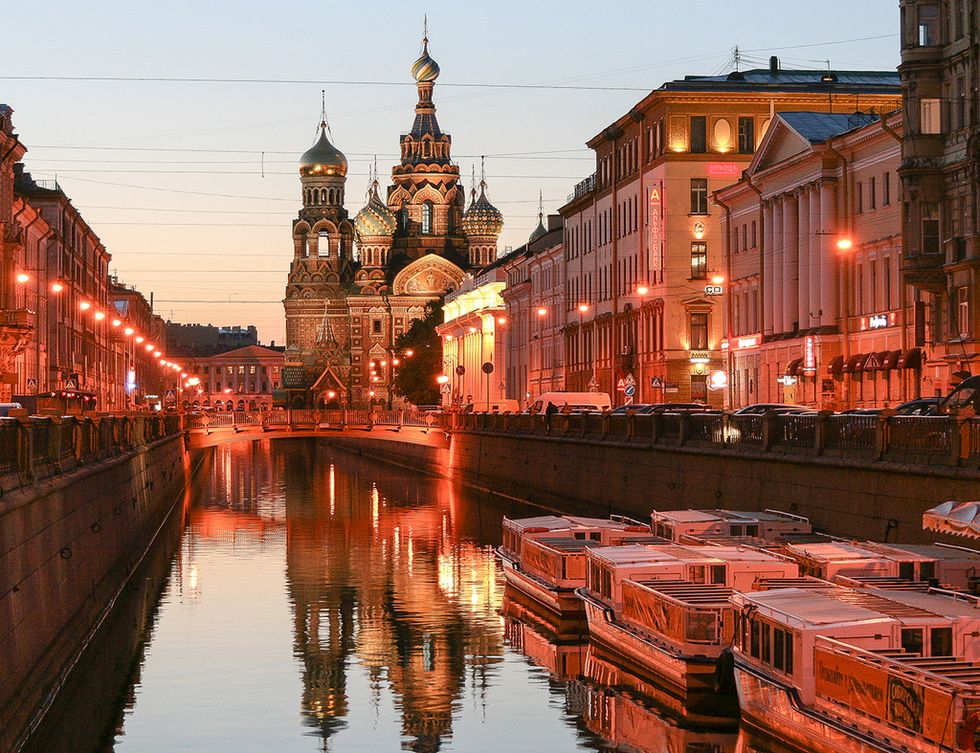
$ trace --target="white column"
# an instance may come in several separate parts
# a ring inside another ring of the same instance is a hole
[[[768,201],[763,204],[763,222],[764,226],[763,241],[764,246],[762,263],[763,275],[762,306],[763,311],[761,326],[764,334],[773,334],[774,311],[773,307],[774,295],[773,263],[774,215],[773,204]]]
[[[836,201],[837,187],[835,182],[824,181],[820,183],[821,223],[821,261],[820,281],[822,314],[820,323],[824,326],[833,326],[837,324],[839,303],[838,288],[839,284],[838,273],[839,265],[837,256],[836,241],[837,224],[836,219]]]
[[[782,332],[791,332],[799,311],[799,290],[798,267],[799,259],[798,236],[798,199],[794,193],[786,193],[783,207],[783,307]]]
[[[820,191],[818,185],[810,185],[807,190],[809,209],[809,219],[807,235],[809,266],[809,326],[817,326],[821,324],[821,318],[818,313],[821,308],[821,236],[817,234],[820,227],[820,216],[821,210]]]
[[[783,217],[784,213],[784,197],[781,196],[774,200],[773,211],[773,246],[772,263],[770,272],[773,280],[773,294],[772,307],[773,315],[772,330],[775,335],[784,331],[784,304],[786,293],[786,285],[784,263],[785,254]]]
[[[800,329],[807,330],[813,325],[810,316],[810,271],[811,267],[810,248],[810,187],[804,187],[799,194],[799,224],[798,235],[799,257],[798,273],[799,285],[799,302],[798,317]]]

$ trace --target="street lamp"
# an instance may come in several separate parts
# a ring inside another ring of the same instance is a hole
[[[582,336],[583,350],[585,341],[584,334],[584,316],[589,310],[589,304],[584,302],[580,302],[577,307],[579,314],[580,336]],[[595,375],[595,354],[590,342],[590,351],[589,355],[592,362],[592,378],[594,381]],[[593,326],[593,335],[595,330]]]
[[[843,293],[844,297],[842,330],[843,344],[843,359],[844,367],[848,363],[850,356],[849,327],[850,309],[850,284],[849,275],[850,271],[849,260],[853,245],[852,239],[846,236],[841,236],[836,242],[836,246],[842,258],[843,286]],[[851,402],[851,376],[848,372],[844,379],[844,398],[845,408],[850,408]]]

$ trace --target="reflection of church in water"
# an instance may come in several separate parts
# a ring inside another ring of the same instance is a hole
[[[312,387],[312,396],[304,389],[291,390],[290,405],[300,408],[303,400],[356,405],[387,396],[394,342],[424,311],[426,304],[458,286],[466,272],[477,271],[494,261],[503,218],[487,199],[482,180],[479,195],[474,188],[470,205],[464,212],[465,198],[458,167],[451,158],[451,136],[440,129],[432,96],[440,68],[428,54],[428,39],[424,36],[422,52],[411,68],[419,92],[412,129],[400,137],[401,161],[392,168],[392,181],[382,199],[376,175],[369,188],[366,204],[351,221],[344,206],[348,161],[329,140],[325,115],[322,119],[318,141],[301,158],[302,209],[293,224],[294,256],[289,273],[284,302],[286,319],[287,363],[284,387]]]
[[[401,717],[402,748],[422,752],[437,751],[452,732],[453,713],[468,684],[478,694],[486,664],[500,660],[503,648],[498,625],[494,559],[490,550],[454,538],[452,487],[445,481],[421,503],[389,502],[376,486],[368,491],[352,472],[338,473],[332,464],[320,462],[316,452],[290,452],[285,459],[287,476],[306,480],[313,494],[287,492],[286,576],[294,613],[294,651],[302,667],[304,721],[329,749],[329,740],[350,724],[354,730],[373,719],[389,693]],[[352,708],[347,685],[366,674],[375,708]]]

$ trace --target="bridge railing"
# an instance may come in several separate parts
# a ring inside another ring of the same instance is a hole
[[[0,493],[64,473],[78,466],[101,462],[124,453],[142,448],[163,437],[179,434],[182,428],[180,415],[140,414],[85,416],[32,416],[19,418],[9,417],[0,418]]]
[[[665,413],[653,415],[619,415],[591,413],[564,415],[488,414],[478,413],[449,415],[450,428],[454,430],[578,439],[590,441],[623,442],[656,446],[698,446],[738,453],[774,453],[805,456],[823,455],[869,460],[884,460],[906,464],[980,467],[980,417],[942,416],[914,416],[812,413],[797,415],[739,415],[718,412],[714,413]]]
[[[185,416],[185,428],[189,430],[218,430],[222,429],[247,430],[257,427],[265,430],[287,428],[337,428],[383,426],[434,428],[449,428],[450,423],[448,414],[426,413],[409,409],[382,410],[348,409],[319,410],[307,409],[276,409],[267,411],[239,411],[205,414],[194,414]]]

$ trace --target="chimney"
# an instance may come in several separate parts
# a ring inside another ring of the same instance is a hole
[[[769,60],[769,71],[771,75],[776,75],[779,71],[779,60],[777,56],[771,56]]]

